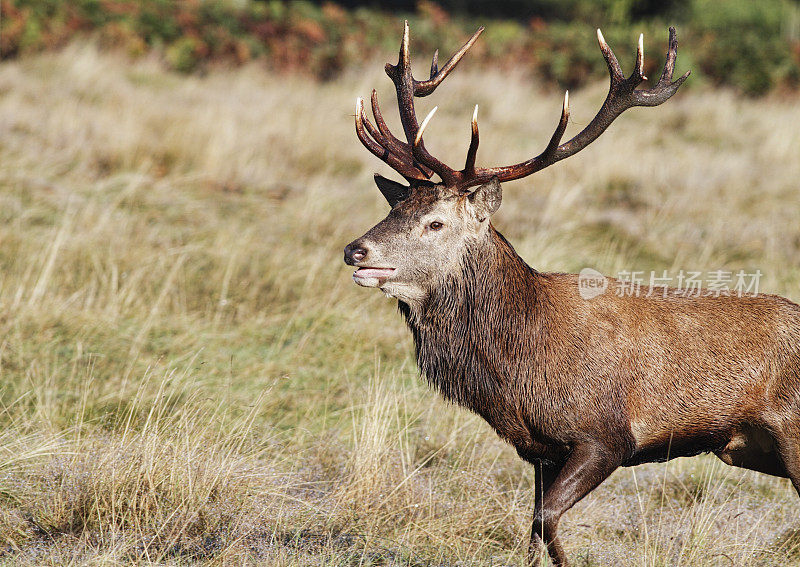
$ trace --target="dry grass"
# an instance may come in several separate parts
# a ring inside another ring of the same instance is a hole
[[[384,169],[357,142],[352,131],[352,103],[376,84],[388,110],[391,94],[379,64],[325,85],[250,68],[187,78],[166,74],[147,62],[130,65],[81,45],[62,53],[0,65],[0,564],[416,565],[522,565],[530,514],[533,473],[478,418],[441,402],[417,379],[409,337],[390,300],[354,287],[340,257],[343,245],[379,219],[386,209],[369,176]],[[745,101],[728,92],[686,92],[658,110],[633,110],[587,151],[528,180],[509,185],[496,224],[531,264],[543,270],[576,271],[587,265],[612,274],[622,270],[762,269],[761,289],[800,300],[799,108],[796,100]],[[737,470],[705,457],[621,470],[565,517],[561,533],[576,565],[800,565],[800,501],[786,481]],[[420,111],[442,104],[428,135],[430,147],[454,163],[464,158],[472,103],[481,104],[481,163],[511,162],[540,149],[556,120],[560,94],[540,92],[525,79],[482,73],[466,64]],[[573,94],[573,131],[588,121],[604,95],[605,84]]]

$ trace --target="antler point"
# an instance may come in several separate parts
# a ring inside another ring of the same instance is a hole
[[[599,27],[597,30],[597,38],[600,45],[602,47],[606,46],[607,44],[601,31]]]
[[[644,61],[643,38],[643,33],[640,33],[637,49],[636,73],[640,75],[643,80],[647,80],[643,73]]]
[[[418,146],[422,139],[423,133],[429,122],[435,113],[438,109],[438,106],[435,106],[428,114],[423,121],[419,127],[416,137],[414,141],[414,146]]]
[[[400,61],[399,65],[402,67],[408,66],[409,54],[409,29],[408,20],[404,20],[404,29],[401,47]]]

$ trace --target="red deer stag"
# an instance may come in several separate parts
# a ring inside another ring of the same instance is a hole
[[[392,207],[387,217],[344,249],[344,262],[358,268],[352,278],[361,286],[378,288],[396,299],[414,338],[420,373],[444,396],[482,416],[536,471],[535,502],[529,554],[533,562],[548,555],[558,567],[568,563],[556,533],[560,517],[619,467],[712,451],[726,463],[790,479],[800,492],[800,306],[778,296],[732,294],[690,296],[665,288],[663,293],[618,294],[609,292],[621,282],[609,279],[609,291],[590,300],[581,299],[577,274],[540,273],[527,265],[488,220],[501,204],[501,182],[525,177],[576,153],[596,139],[623,111],[634,106],[657,106],[671,97],[689,74],[672,81],[677,49],[675,29],[670,28],[668,53],[661,77],[652,89],[636,89],[644,79],[641,37],[634,71],[627,79],[598,29],[598,41],[610,73],[610,91],[596,116],[573,139],[560,143],[569,119],[568,96],[554,134],[542,154],[515,165],[487,168],[475,167],[478,144],[477,107],[472,119],[472,136],[463,170],[453,170],[429,153],[421,137],[432,112],[419,126],[413,99],[433,93],[483,31],[481,27],[440,70],[435,55],[429,79],[419,81],[411,74],[407,23],[397,65],[386,64],[386,72],[395,85],[405,142],[389,132],[372,91],[373,124],[364,115],[363,100],[357,100],[355,123],[360,142],[409,181],[407,186],[376,175],[375,182]]]

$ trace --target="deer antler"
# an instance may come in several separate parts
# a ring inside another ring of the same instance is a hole
[[[401,121],[408,142],[403,142],[392,135],[382,117],[374,89],[371,102],[377,129],[363,115],[363,100],[359,98],[356,105],[356,130],[359,138],[368,149],[409,180],[428,180],[435,172],[446,186],[463,191],[497,177],[499,181],[509,181],[525,177],[578,152],[600,136],[621,113],[634,106],[656,106],[669,99],[689,75],[689,71],[676,80],[672,81],[677,52],[677,41],[675,27],[669,27],[669,46],[665,63],[659,82],[651,89],[636,89],[646,78],[643,73],[644,59],[642,34],[639,38],[635,68],[629,78],[624,76],[618,61],[598,28],[597,33],[599,45],[608,66],[610,77],[609,93],[597,114],[583,130],[566,142],[560,143],[569,119],[569,94],[565,93],[560,120],[545,150],[537,156],[515,165],[487,168],[476,168],[475,163],[479,139],[476,105],[472,120],[472,134],[464,169],[456,171],[432,156],[425,148],[422,137],[425,128],[436,109],[432,110],[420,126],[417,122],[413,98],[430,95],[457,64],[485,28],[479,28],[439,71],[437,66],[438,52],[434,53],[430,78],[424,82],[413,79],[410,66],[408,23],[406,21],[398,65],[386,64],[386,72],[395,84]]]
[[[627,79],[623,74],[617,59],[598,28],[597,33],[598,41],[609,70],[610,78],[609,93],[597,114],[584,129],[571,139],[559,145],[569,118],[568,93],[566,93],[560,121],[546,149],[539,155],[529,160],[514,165],[491,168],[476,169],[471,179],[465,179],[461,182],[470,185],[482,183],[496,176],[501,182],[522,178],[577,153],[601,135],[620,114],[629,108],[637,106],[656,106],[668,100],[677,90],[689,75],[690,70],[673,82],[672,78],[677,52],[677,41],[675,27],[669,27],[669,46],[665,65],[658,83],[651,89],[635,90],[646,78],[643,74],[644,55],[643,50],[643,35],[639,37],[636,62],[633,73]]]
[[[381,114],[377,99],[377,93],[373,90],[371,101],[377,129],[364,117],[363,99],[359,98],[356,103],[356,132],[362,143],[375,155],[380,158],[409,180],[428,180],[434,172],[447,184],[458,182],[458,173],[431,155],[425,148],[421,135],[421,129],[417,121],[413,98],[430,95],[455,67],[484,30],[481,26],[468,40],[447,62],[440,70],[438,66],[438,51],[434,52],[429,80],[419,81],[413,78],[410,63],[409,40],[409,27],[406,21],[397,65],[386,64],[385,71],[395,85],[401,121],[407,142],[403,142],[391,134]]]

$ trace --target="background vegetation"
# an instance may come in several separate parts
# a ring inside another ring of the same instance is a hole
[[[280,10],[292,31],[300,14],[336,13],[373,34],[324,82],[315,77],[315,50],[286,50],[310,59],[246,58],[230,69],[236,51],[199,59],[196,73],[179,73],[164,67],[183,35],[159,40],[133,25],[166,26],[174,5],[147,1],[128,16],[111,9],[134,10],[135,3],[3,3],[3,42],[13,22],[40,22],[37,43],[6,43],[17,56],[0,64],[0,564],[17,565],[523,565],[532,505],[533,472],[477,417],[441,402],[417,377],[410,338],[391,300],[353,285],[341,248],[382,217],[388,208],[372,184],[372,172],[394,175],[360,146],[353,133],[352,101],[377,86],[389,124],[398,127],[382,62],[394,58],[403,15],[374,20],[372,12],[305,5],[195,5],[198,11]],[[577,271],[588,266],[612,275],[623,270],[762,270],[761,289],[800,301],[800,238],[799,233],[800,107],[789,89],[749,100],[738,87],[712,88],[692,75],[690,88],[657,109],[633,109],[582,154],[523,181],[508,184],[495,223],[528,262],[542,270]],[[568,555],[581,566],[787,566],[800,564],[800,500],[787,481],[723,466],[710,456],[621,470],[566,515],[561,526]],[[449,163],[464,159],[473,104],[481,104],[481,165],[514,162],[542,149],[560,113],[561,96],[546,79],[498,63],[496,45],[520,29],[520,47],[545,37],[516,22],[490,22],[485,37],[433,97],[418,102],[420,114],[441,105],[426,135],[429,148]],[[461,42],[472,24],[453,16],[439,24],[430,5],[416,15],[414,53]],[[592,119],[606,92],[605,78],[572,93],[571,135]],[[582,37],[592,65],[603,63],[590,26],[552,21],[542,29]],[[104,21],[50,44],[62,14],[92,13]],[[141,55],[107,47],[109,30],[126,22]],[[637,34],[621,24],[614,44],[629,71]],[[657,24],[658,34],[645,36],[649,64],[659,65],[666,30]],[[699,64],[687,37],[679,53],[679,72]],[[739,37],[721,28],[708,50]],[[198,42],[222,29],[205,22]],[[166,12],[143,20],[143,10],[159,6]]]
[[[676,24],[684,51],[683,62],[695,71],[694,85],[704,82],[733,86],[753,96],[775,89],[796,90],[800,84],[800,3],[794,0],[672,0],[666,3],[649,0],[517,0],[513,2],[488,2],[484,0],[451,0],[437,4],[424,0],[415,9],[412,2],[400,2],[391,13],[365,5],[345,9],[334,3],[241,0],[213,1],[191,0],[1,0],[0,55],[5,57],[61,47],[77,35],[98,37],[103,48],[116,48],[135,58],[154,51],[169,68],[187,73],[203,69],[216,62],[240,64],[256,59],[279,71],[301,71],[323,79],[332,79],[350,65],[396,50],[399,15],[411,20],[416,53],[428,57],[438,48],[448,52],[481,24],[489,27],[484,40],[470,55],[494,66],[521,68],[547,82],[571,89],[603,76],[605,63],[597,58],[593,30],[600,25],[612,45],[628,45],[632,29],[658,41],[651,53],[663,53],[667,26]],[[646,71],[656,73],[656,57]]]

